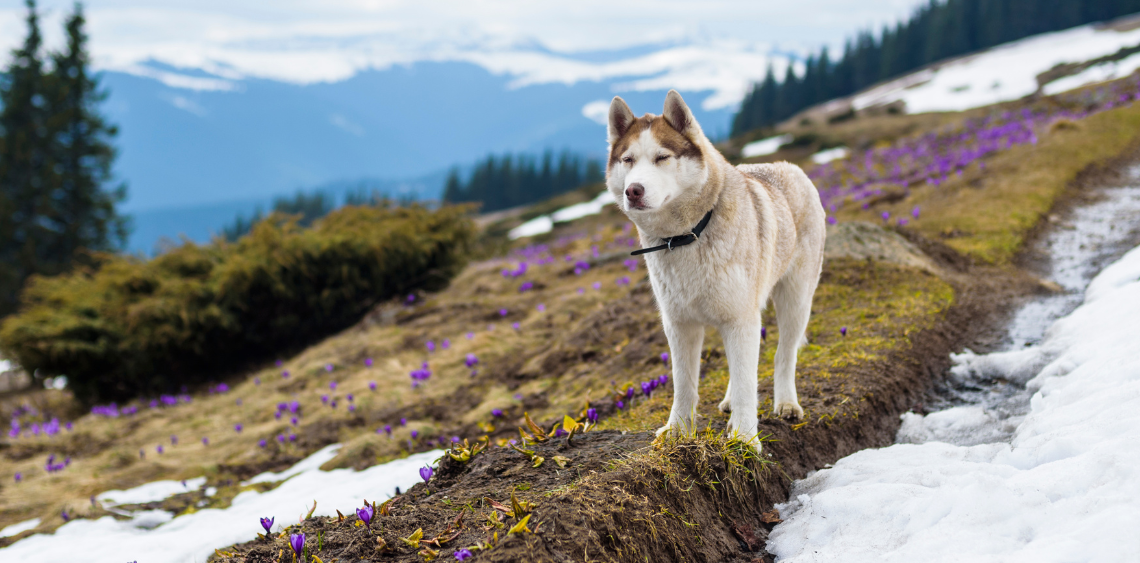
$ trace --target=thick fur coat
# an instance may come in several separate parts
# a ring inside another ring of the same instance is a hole
[[[706,325],[715,327],[723,337],[731,378],[720,408],[730,413],[729,430],[757,445],[758,366],[761,337],[761,314],[770,298],[775,306],[779,335],[774,374],[774,412],[780,416],[802,418],[795,386],[795,366],[798,347],[804,342],[813,296],[821,272],[825,235],[825,214],[815,187],[799,167],[786,163],[731,166],[708,140],[680,95],[671,90],[666,97],[663,114],[636,117],[621,97],[615,97],[609,111],[607,185],[616,202],[638,228],[643,247],[658,246],[666,238],[689,233],[710,209],[712,218],[698,240],[690,245],[644,255],[671,352],[675,396],[668,423],[657,434],[674,429],[689,431],[694,423],[698,394],[700,354]]]

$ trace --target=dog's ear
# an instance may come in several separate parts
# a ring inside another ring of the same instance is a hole
[[[612,101],[609,111],[608,128],[607,127],[609,145],[612,145],[624,135],[635,120],[633,113],[627,104],[621,97],[615,96]]]
[[[700,127],[691,111],[680,95],[676,90],[670,90],[667,94],[664,105],[663,116],[666,121],[677,131],[683,135],[692,138],[699,137],[702,133]]]

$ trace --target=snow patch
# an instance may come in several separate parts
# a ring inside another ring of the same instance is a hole
[[[787,134],[776,136],[751,142],[742,147],[741,153],[744,158],[749,158],[759,156],[764,156],[772,154],[778,151],[781,146],[791,142],[794,136]]]
[[[602,192],[594,199],[590,201],[572,205],[558,210],[549,215],[543,215],[530,220],[509,231],[508,236],[510,240],[543,234],[552,231],[555,223],[572,221],[583,217],[600,213],[605,206],[615,202],[608,190]]]
[[[267,492],[245,491],[236,496],[226,509],[205,509],[172,519],[165,511],[146,511],[134,514],[131,520],[119,521],[109,516],[95,520],[77,519],[59,527],[54,534],[35,534],[3,549],[4,560],[46,563],[63,563],[75,560],[77,546],[82,546],[83,560],[95,563],[117,563],[136,560],[151,563],[194,563],[205,561],[217,548],[254,539],[261,530],[259,517],[275,517],[278,529],[305,516],[314,499],[318,502],[314,515],[333,516],[337,509],[347,513],[365,500],[384,501],[398,488],[405,490],[419,481],[418,468],[430,464],[443,453],[439,450],[421,453],[357,472],[351,469],[319,470],[336,448],[325,447],[283,473],[258,475],[259,483],[286,479],[280,486]],[[119,493],[134,491],[131,501],[158,496],[160,489],[170,490],[169,484],[146,489],[140,487]],[[139,489],[146,490],[150,495],[140,494]]]
[[[849,150],[845,147],[837,147],[818,152],[812,155],[811,159],[815,164],[820,165],[828,163],[837,160],[845,158],[849,155]]]
[[[858,452],[794,485],[794,500],[778,507],[785,521],[773,530],[767,548],[783,562],[1004,561],[1127,561],[1140,559],[1140,544],[1134,536],[1140,519],[1140,399],[1140,334],[1134,327],[1140,313],[1140,248],[1133,250],[1091,282],[1083,305],[1050,326],[1040,346],[982,356],[970,353],[954,356],[958,375],[981,372],[1026,380],[1033,394],[1028,415],[1019,423],[1010,442],[963,446],[940,442],[905,444]],[[953,440],[962,428],[987,424],[985,411],[955,409],[927,416],[920,426],[913,418],[905,419],[900,438],[928,436]]]
[[[128,504],[141,504],[153,502],[159,502],[175,495],[197,490],[206,483],[206,477],[201,477],[182,481],[165,480],[148,483],[128,490],[114,490],[103,492],[95,497],[105,506],[114,506]]]
[[[34,529],[40,525],[41,521],[39,518],[35,518],[7,526],[0,530],[0,538],[9,537]]]
[[[1044,94],[1052,95],[1072,90],[1090,84],[1112,80],[1129,75],[1140,68],[1140,54],[1135,54],[1118,61],[1111,61],[1092,66],[1076,74],[1057,79],[1046,84],[1043,89]]]

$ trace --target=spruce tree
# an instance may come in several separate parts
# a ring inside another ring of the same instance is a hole
[[[110,142],[119,132],[96,111],[97,105],[106,99],[106,93],[99,89],[97,78],[91,75],[86,45],[85,20],[81,5],[77,3],[65,26],[67,41],[66,51],[52,54],[53,70],[48,76],[49,106],[48,128],[52,138],[53,171],[55,175],[55,204],[46,218],[56,224],[56,235],[47,242],[39,259],[41,272],[55,273],[66,269],[78,249],[105,251],[120,249],[127,237],[127,220],[116,213],[115,205],[125,199],[126,187],[121,182],[108,190],[113,181],[112,167],[117,151]]]
[[[67,44],[65,51],[51,54],[52,70],[46,73],[42,53],[42,39],[34,0],[27,0],[27,34],[23,45],[13,52],[6,79],[0,86],[0,199],[0,261],[6,265],[0,271],[0,317],[15,310],[19,293],[26,279],[33,274],[54,275],[67,270],[84,250],[114,250],[120,248],[126,237],[126,222],[115,213],[115,205],[126,195],[123,185],[106,192],[103,187],[111,181],[115,151],[109,142],[117,132],[97,112],[96,105],[105,98],[89,71],[82,10],[78,3],[66,22]]]
[[[0,316],[12,312],[15,307],[19,290],[27,276],[35,271],[38,239],[42,228],[36,224],[44,203],[44,180],[50,165],[47,125],[47,110],[46,81],[41,53],[42,42],[34,0],[27,0],[27,34],[23,45],[12,52],[12,61],[6,72],[6,78],[0,86],[0,202],[0,263],[5,264],[0,270]]]

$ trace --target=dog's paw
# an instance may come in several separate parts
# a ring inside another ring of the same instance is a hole
[[[804,412],[802,408],[797,403],[791,402],[784,402],[776,405],[775,404],[774,411],[777,417],[799,420],[803,418]]]
[[[759,439],[757,424],[750,425],[742,424],[738,426],[734,425],[730,422],[726,431],[728,437],[732,439],[739,440],[750,445],[755,449],[758,454],[762,449],[762,445]]]
[[[730,402],[729,397],[726,396],[718,405],[719,410],[724,413],[731,413],[732,411]]]
[[[670,424],[666,424],[666,425],[656,430],[655,436],[660,437],[667,434],[671,430],[672,426]]]

